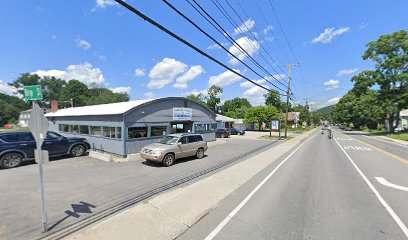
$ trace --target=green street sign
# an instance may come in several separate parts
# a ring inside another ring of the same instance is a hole
[[[23,87],[24,91],[24,97],[26,101],[33,100],[42,100],[43,98],[42,89],[41,85],[34,85],[32,86],[25,86]]]

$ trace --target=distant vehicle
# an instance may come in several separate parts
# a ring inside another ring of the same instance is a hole
[[[167,167],[172,165],[176,159],[193,156],[195,156],[199,159],[203,158],[206,150],[208,149],[207,142],[204,142],[202,136],[198,134],[172,134],[166,136],[159,140],[159,142],[150,144],[142,148],[140,153],[141,157],[147,160],[161,163]]]
[[[228,128],[230,129],[226,129],[230,132],[231,135],[243,135],[245,134],[245,130],[241,130],[236,128]]]
[[[232,134],[226,129],[216,129],[215,133],[217,138],[227,138]]]
[[[329,130],[329,126],[325,124],[322,128],[322,130]]]
[[[36,143],[30,131],[21,131],[17,132],[12,132],[0,133],[0,168],[12,168],[21,165],[23,161],[34,159],[34,151],[36,148]],[[49,156],[56,156],[68,154],[75,157],[82,156],[90,149],[90,145],[85,138],[68,138],[54,132],[48,131],[41,149],[48,151]]]
[[[2,127],[5,129],[10,129],[14,127],[14,126],[10,124],[6,124]]]
[[[339,129],[344,130],[345,129],[345,125],[341,124],[340,126],[339,124]]]
[[[344,130],[347,131],[351,131],[353,130],[349,127],[345,127]]]

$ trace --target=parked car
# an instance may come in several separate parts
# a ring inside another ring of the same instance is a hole
[[[345,127],[344,130],[347,131],[351,131],[353,130],[349,127]]]
[[[160,139],[157,143],[153,143],[143,147],[140,153],[141,157],[147,160],[161,163],[167,167],[172,165],[176,159],[178,159],[186,157],[195,156],[199,159],[203,158],[205,152],[208,149],[207,142],[204,142],[202,136],[198,134],[172,134],[164,137]]]
[[[231,135],[243,135],[245,134],[245,130],[241,130],[236,128],[229,128],[228,131],[229,131]]]
[[[221,138],[226,138],[230,136],[232,134],[226,129],[216,129],[216,132],[215,130],[216,137]]]
[[[16,132],[12,132],[0,133],[0,168],[11,168],[19,166],[24,161],[34,159],[34,151],[36,148],[36,143],[32,134],[28,131],[20,131]],[[48,131],[42,146],[42,150],[48,151],[50,157],[69,154],[76,157],[84,155],[90,148],[90,145],[85,138],[68,138],[54,132]]]

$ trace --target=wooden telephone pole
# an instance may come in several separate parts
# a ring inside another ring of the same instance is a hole
[[[290,78],[292,67],[297,66],[299,66],[299,64],[292,64],[290,63],[287,65],[288,69],[288,78],[287,93],[286,106],[285,123],[285,138],[287,138],[287,126],[289,106],[290,92],[290,84],[291,78]]]

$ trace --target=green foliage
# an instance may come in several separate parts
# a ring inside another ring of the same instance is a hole
[[[265,105],[270,106],[268,105],[274,106],[279,109],[280,109],[286,105],[284,102],[282,102],[281,98],[278,91],[276,90],[272,90],[265,94],[264,93],[265,101]]]
[[[5,94],[0,93],[0,122],[1,126],[2,126],[7,123],[15,123],[16,119],[20,118],[19,117],[20,112],[29,108],[29,104],[26,103],[26,102],[19,98],[14,96],[9,96]]]
[[[220,87],[216,85],[212,85],[208,90],[208,95],[206,98],[206,105],[212,110],[217,113],[221,110],[221,105],[220,107],[221,100],[219,96],[220,95],[223,93],[223,89]]]
[[[271,119],[280,117],[279,116],[279,112],[277,108],[273,106],[255,106],[257,107],[252,107],[247,109],[244,119],[245,123],[257,123],[259,129],[262,122],[267,123],[269,123]]]
[[[86,95],[90,96],[89,98],[85,100],[86,105],[93,105],[111,103],[120,102],[124,102],[129,100],[129,96],[125,93],[114,93],[110,90],[105,88],[92,88],[87,90]]]
[[[199,94],[191,94],[185,97],[187,98],[194,101],[202,104],[205,105],[205,98],[203,94],[201,93],[197,93]]]
[[[329,105],[331,106],[327,106],[317,110],[314,112],[320,112],[330,116],[336,105]]]
[[[249,101],[245,98],[236,98],[229,100],[225,101],[223,106],[222,107],[222,114],[223,114],[229,117],[238,119],[242,119],[245,117],[245,113],[248,108],[252,107],[252,106]]]

